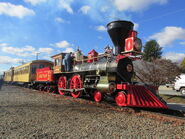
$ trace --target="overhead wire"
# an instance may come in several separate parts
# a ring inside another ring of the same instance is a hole
[[[154,17],[147,19],[139,21],[137,22],[140,23],[141,23],[149,21],[160,18],[171,15],[177,13],[184,11],[185,11],[185,8],[181,9],[175,11],[169,12],[159,16]]]

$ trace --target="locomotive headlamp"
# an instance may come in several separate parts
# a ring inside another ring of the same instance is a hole
[[[138,38],[137,37],[137,33],[135,32],[130,32],[133,34],[129,35],[131,36],[126,39],[125,40],[125,52],[130,52],[134,51],[141,52],[142,47],[142,43],[140,39]]]
[[[126,67],[126,68],[128,72],[132,72],[133,68],[134,67],[130,64],[129,63]]]
[[[142,43],[140,39],[139,38],[135,38],[135,49],[140,52],[142,47]]]

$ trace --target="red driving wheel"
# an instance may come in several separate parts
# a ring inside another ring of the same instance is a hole
[[[71,78],[70,85],[70,89],[78,89],[82,88],[82,81],[79,75],[75,75]],[[74,98],[78,98],[81,94],[81,92],[79,91],[77,92],[71,92],[71,94]]]
[[[119,106],[126,106],[126,95],[122,92],[118,92],[115,98],[116,104]]]
[[[95,102],[100,102],[101,101],[103,97],[101,92],[96,90],[93,95]]]
[[[58,81],[58,91],[60,95],[64,95],[65,93],[65,92],[60,90],[60,88],[65,89],[66,89],[66,78],[67,77],[61,76]]]

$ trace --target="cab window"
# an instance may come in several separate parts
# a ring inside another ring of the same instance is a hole
[[[60,66],[61,64],[61,58],[60,60],[59,58],[55,60],[55,64],[56,66]]]

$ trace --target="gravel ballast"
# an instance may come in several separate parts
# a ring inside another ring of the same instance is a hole
[[[185,124],[177,124],[173,122],[160,120],[144,116],[140,116],[123,112],[116,111],[96,105],[85,103],[68,96],[63,96],[44,93],[19,87],[11,86],[4,86],[0,92],[0,138],[68,138],[75,139],[82,138],[99,139],[104,138],[108,139],[119,138],[155,138],[159,139],[170,138],[178,138],[182,139],[185,138]]]

